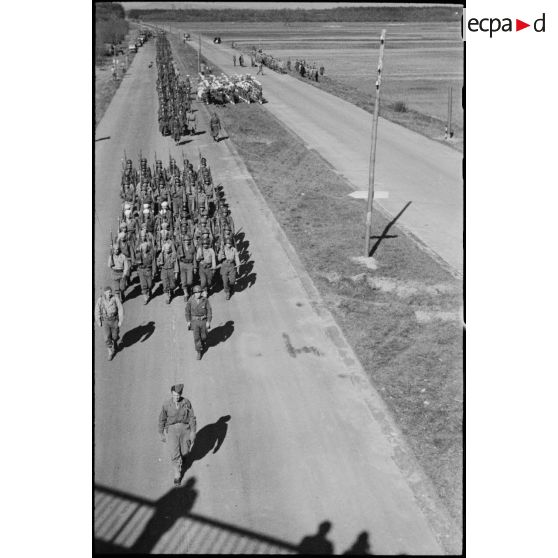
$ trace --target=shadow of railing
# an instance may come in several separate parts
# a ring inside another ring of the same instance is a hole
[[[177,489],[172,489],[158,500],[153,501],[111,488],[95,484],[94,553],[103,554],[156,553],[245,554],[296,554],[299,549],[297,545],[260,533],[195,513],[191,511],[198,493],[194,488],[195,478],[191,477],[185,485]]]

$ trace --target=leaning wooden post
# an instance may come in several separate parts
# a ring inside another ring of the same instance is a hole
[[[370,246],[372,222],[372,213],[374,194],[375,162],[376,154],[377,131],[380,96],[380,90],[382,70],[382,64],[386,31],[384,29],[381,34],[380,41],[380,50],[378,66],[378,75],[376,83],[376,95],[374,112],[372,126],[372,138],[370,155],[369,174],[369,185],[367,209],[366,220],[365,247],[365,257],[369,257],[370,251]]]

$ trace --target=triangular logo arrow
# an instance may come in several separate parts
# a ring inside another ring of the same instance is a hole
[[[516,19],[516,31],[519,31],[526,28],[530,26],[531,25],[522,21],[523,20]]]

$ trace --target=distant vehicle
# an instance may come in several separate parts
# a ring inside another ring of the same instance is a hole
[[[216,44],[221,44],[221,42],[222,42],[220,37],[216,37],[213,39],[213,43]]]
[[[188,33],[184,33],[183,37],[183,41],[186,42],[186,41],[190,41],[190,34]]]
[[[128,49],[131,52],[137,52],[137,47],[135,43],[130,43]]]

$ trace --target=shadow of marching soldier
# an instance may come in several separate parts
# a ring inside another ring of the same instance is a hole
[[[194,487],[195,483],[195,477],[191,477],[184,486],[172,489],[155,502],[155,512],[130,550],[133,553],[147,554],[151,552],[161,538],[174,524],[178,518],[185,517],[190,513],[197,498],[198,492]]]
[[[230,338],[234,331],[234,320],[228,320],[225,324],[215,327],[208,331],[206,346],[208,349],[214,347]]]
[[[155,330],[155,321],[151,321],[146,324],[140,325],[126,332],[122,338],[121,344],[121,348],[125,348],[133,345],[138,341],[142,343],[149,339]]]
[[[230,414],[221,417],[214,423],[204,426],[196,435],[195,441],[191,451],[185,457],[183,463],[183,471],[185,472],[192,466],[193,462],[203,459],[213,449],[213,454],[217,453],[224,441],[227,433],[228,427],[227,423],[231,418]]]
[[[331,524],[329,521],[325,521],[320,524],[316,535],[304,537],[297,548],[299,554],[322,555],[330,555],[334,554],[334,548],[332,542],[327,539],[326,534],[331,530]]]
[[[345,555],[372,555],[370,550],[369,537],[368,532],[364,531],[359,534],[356,540],[353,544],[348,550],[343,553]]]

